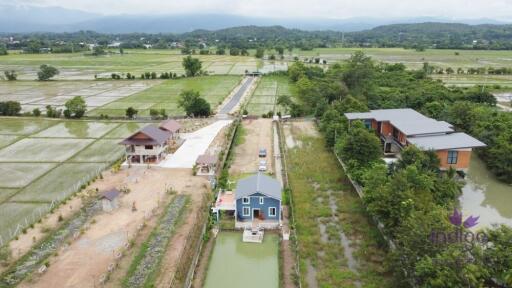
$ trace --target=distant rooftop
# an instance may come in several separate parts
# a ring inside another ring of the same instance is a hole
[[[432,136],[418,137],[412,137],[407,139],[407,141],[414,145],[423,150],[436,150],[455,149],[470,148],[485,147],[486,144],[464,133],[451,133],[449,134]]]
[[[175,133],[181,128],[181,124],[175,120],[171,119],[167,120],[166,120],[160,123],[159,127],[170,132]]]
[[[423,134],[444,133],[454,132],[452,125],[444,121],[439,121],[425,116],[410,108],[406,108],[402,109],[389,109],[371,110],[370,112],[354,113],[344,113],[348,120],[355,120],[374,119],[379,122],[384,121],[388,121],[395,127],[407,136]]]

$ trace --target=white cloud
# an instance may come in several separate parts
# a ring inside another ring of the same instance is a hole
[[[0,2],[37,5],[44,6],[57,6],[105,14],[169,14],[192,13],[223,13],[247,16],[289,18],[303,17],[312,18],[334,18],[377,17],[382,18],[391,17],[412,17],[425,16],[444,17],[462,19],[491,18],[507,20],[512,16],[512,1],[508,0],[376,0],[317,0],[313,1],[293,0],[182,0],[85,0],[0,0]]]

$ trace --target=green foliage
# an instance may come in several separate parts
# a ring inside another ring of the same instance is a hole
[[[4,71],[4,74],[7,80],[9,81],[13,81],[17,80],[17,73],[13,70],[9,71]]]
[[[15,116],[19,114],[21,110],[21,105],[19,102],[13,101],[7,101],[3,102],[0,102],[0,115],[7,116]]]
[[[255,57],[257,58],[261,58],[259,59],[263,58],[265,50],[264,48],[257,48],[256,50]]]
[[[40,81],[46,81],[50,79],[59,74],[59,70],[58,69],[54,67],[49,65],[44,64],[40,66],[40,70],[37,74]]]
[[[196,58],[192,58],[189,54],[189,56],[185,57],[182,62],[182,65],[185,70],[188,77],[193,77],[199,74],[200,70],[201,72],[202,65],[200,60]]]
[[[182,108],[186,111],[187,116],[209,116],[211,113],[211,108],[209,103],[205,99],[200,96],[199,92],[192,90],[185,90],[180,93],[180,98],[178,101],[178,106]]]
[[[34,108],[32,112],[35,117],[39,117],[41,114],[41,112],[39,108]]]
[[[0,44],[0,56],[4,55],[8,55],[8,52],[6,46],[2,44]]]
[[[98,56],[105,55],[106,53],[103,47],[98,45],[97,45],[95,46],[94,46],[92,54],[94,56]]]
[[[372,132],[367,129],[361,124],[357,122],[353,122],[347,133],[342,137],[339,138],[336,149],[343,159],[349,159],[354,161],[361,167],[367,167],[373,163],[379,161],[382,156],[382,146],[378,137]]]
[[[128,107],[125,114],[127,118],[132,119],[133,119],[136,114],[137,116],[138,111],[139,110],[137,110],[132,107]]]
[[[66,109],[64,111],[64,115],[68,118],[82,118],[87,110],[86,101],[80,96],[75,96],[75,97],[67,101],[66,101],[65,105]]]

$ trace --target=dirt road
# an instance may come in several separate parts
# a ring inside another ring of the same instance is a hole
[[[272,158],[273,153],[272,132],[272,119],[255,119],[242,120],[243,140],[234,150],[234,160],[229,171],[230,175],[236,177],[245,174],[258,172],[258,165],[259,161],[265,159],[267,162],[267,168],[270,173],[273,173]],[[260,148],[265,148],[267,151],[267,158],[259,158],[258,153]]]

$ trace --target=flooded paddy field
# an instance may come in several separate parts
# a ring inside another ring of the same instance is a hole
[[[105,114],[111,116],[124,116],[127,108],[130,107],[137,109],[140,115],[148,116],[150,108],[159,110],[164,109],[168,115],[185,115],[184,110],[177,106],[181,91],[190,90],[198,91],[203,98],[210,103],[212,109],[215,109],[231,92],[239,83],[241,79],[239,76],[209,76],[207,77],[198,77],[167,80],[146,90],[139,92],[127,97],[123,97],[119,98],[115,101],[90,111],[87,115],[96,115]]]
[[[151,81],[49,81],[45,82],[33,81],[17,81],[13,82],[5,81],[0,81],[0,101],[15,101],[20,102],[23,111],[31,111],[36,108],[45,111],[45,107],[48,105],[62,109],[65,102],[76,96],[83,97],[89,110],[105,105],[109,103],[140,92],[160,83],[162,81],[156,81]]]
[[[241,287],[250,288],[275,288],[279,287],[279,268],[278,252],[279,239],[277,234],[265,233],[264,239],[263,243],[246,243],[242,242],[242,232],[221,232],[217,237],[209,265],[205,281],[204,288],[237,288]]]
[[[50,209],[51,203],[56,204],[72,195],[80,189],[82,185],[95,177],[123,155],[124,151],[122,146],[117,144],[120,140],[134,132],[144,124],[135,122],[50,120],[29,118],[11,118],[0,118],[0,241],[4,243],[15,236],[18,224],[25,227],[35,222]]]
[[[145,72],[155,72],[159,74],[163,72],[171,72],[179,75],[183,74],[182,60],[187,55],[182,55],[179,50],[156,50],[125,49],[123,54],[119,54],[117,50],[112,50],[113,54],[101,56],[92,56],[81,53],[41,54],[21,54],[14,52],[0,58],[0,70],[14,70],[18,72],[20,80],[37,80],[37,71],[40,65],[45,64],[57,67],[62,73],[54,79],[71,80],[93,80],[95,74],[130,73],[138,77]],[[261,61],[251,56],[207,55],[193,55],[203,62],[203,70],[211,74],[220,74],[241,75],[247,71],[255,71]]]
[[[512,206],[509,204],[512,203],[512,185],[497,180],[487,168],[484,162],[473,153],[466,179],[466,183],[463,189],[463,195],[459,198],[465,218],[470,215],[480,216],[477,228],[481,228],[495,224],[505,224],[512,227]]]
[[[276,103],[279,96],[284,95],[292,97],[292,90],[293,88],[286,76],[263,76],[261,79],[251,98],[247,108],[250,115],[255,115],[260,116],[271,111],[275,113],[280,112],[285,113],[284,108]]]

